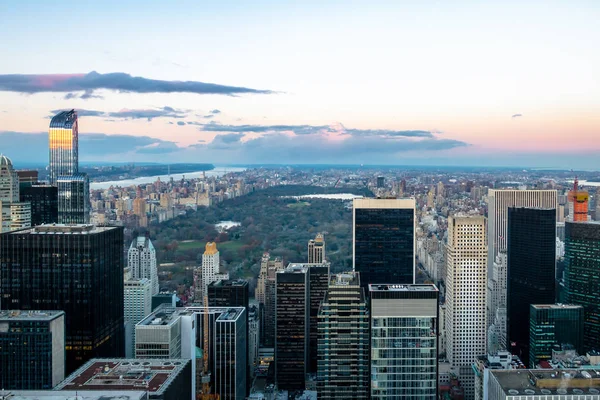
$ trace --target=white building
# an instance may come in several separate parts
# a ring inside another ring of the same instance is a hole
[[[456,216],[448,219],[447,269],[446,316],[446,340],[447,356],[453,370],[459,377],[465,390],[465,398],[469,400],[474,398],[474,373],[472,366],[478,355],[485,354],[486,346],[487,251],[486,240],[486,218],[477,216],[469,217]]]
[[[4,155],[0,155],[0,232],[6,232],[23,228],[27,228],[31,226],[31,207],[29,202],[19,202],[19,179],[10,159]]]
[[[132,279],[124,281],[124,319],[126,323],[126,358],[133,358],[135,355],[135,325],[152,312],[152,285],[150,280],[144,278],[140,279]]]
[[[489,328],[494,322],[496,315],[497,308],[503,307],[505,308],[507,304],[507,253],[499,253],[496,258],[493,264],[491,265],[492,271],[490,278],[488,281],[488,295],[487,318],[487,328]]]
[[[489,189],[488,195],[488,265],[492,265],[496,255],[500,252],[506,252],[507,244],[508,208],[513,207],[542,208],[550,208],[557,209],[558,205],[558,196],[556,190],[503,190]]]
[[[157,262],[155,249],[150,239],[146,236],[139,236],[132,241],[132,242],[128,252],[128,267],[131,272],[131,278],[138,279],[147,278],[151,283],[152,291],[152,295],[158,294],[159,290],[159,283],[157,271]]]
[[[229,273],[220,273],[220,255],[215,242],[207,242],[202,258],[202,264],[201,269],[196,268],[194,272],[194,303],[203,303],[208,294],[208,285],[213,282],[220,280],[225,280],[229,279]]]

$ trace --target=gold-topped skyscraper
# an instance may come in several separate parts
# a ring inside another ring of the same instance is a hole
[[[54,185],[59,176],[72,176],[78,173],[78,123],[77,112],[74,110],[58,112],[51,120],[49,128],[49,173],[50,183]]]

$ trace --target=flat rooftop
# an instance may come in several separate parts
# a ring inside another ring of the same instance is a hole
[[[369,291],[409,291],[413,292],[422,291],[429,291],[433,292],[438,290],[436,286],[432,284],[369,284]]]
[[[541,310],[544,309],[580,309],[583,307],[579,305],[565,304],[532,304],[531,306],[532,308]]]
[[[240,287],[247,286],[249,283],[245,280],[241,279],[238,279],[234,280],[218,280],[210,283],[208,286],[219,287]]]
[[[360,285],[359,278],[359,274],[351,272],[347,272],[341,273],[331,275],[329,285],[332,286],[348,286],[352,285],[356,286]]]
[[[310,264],[294,263],[290,263],[289,265],[282,270],[277,271],[278,274],[285,273],[305,273],[308,269]]]
[[[496,379],[505,393],[510,396],[547,395],[581,395],[585,394],[598,396],[600,393],[600,369],[570,370],[572,369],[537,369],[533,370],[525,369],[518,369],[516,370],[490,370],[490,374]]]
[[[61,316],[64,316],[64,311],[55,311],[33,310],[29,311],[13,310],[4,310],[0,312],[0,321],[30,321],[34,320],[39,321],[50,321]]]
[[[141,390],[133,391],[89,391],[85,390],[73,391],[67,391],[39,390],[35,391],[23,390],[13,390],[9,391],[0,391],[0,398],[10,400],[147,400],[146,392]]]
[[[236,321],[245,310],[245,307],[205,307],[201,306],[195,307],[172,307],[168,305],[162,305],[135,325],[138,326],[168,326],[176,322],[181,316],[190,316],[194,314],[203,314],[207,312],[210,314],[221,314],[217,317],[217,321]]]
[[[43,234],[57,235],[64,234],[74,235],[81,234],[93,234],[115,229],[119,229],[119,227],[109,226],[97,226],[90,224],[44,224],[33,227],[9,232],[12,234]]]
[[[140,390],[158,394],[162,394],[175,378],[191,360],[182,359],[92,359],[85,364],[59,384],[54,390],[67,390],[71,391],[88,390],[117,390],[121,391]]]

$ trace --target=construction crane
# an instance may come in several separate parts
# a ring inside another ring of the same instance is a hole
[[[219,400],[220,398],[219,394],[211,394],[212,389],[211,386],[211,374],[209,370],[209,317],[208,296],[205,294],[203,298],[204,306],[203,333],[203,368],[201,376],[202,388],[201,392],[196,396],[198,400]]]

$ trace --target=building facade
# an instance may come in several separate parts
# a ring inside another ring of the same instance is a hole
[[[531,366],[529,362],[529,305],[534,304],[553,304],[555,300],[556,238],[556,209],[526,208],[516,208],[510,207],[508,211],[507,246],[507,310],[508,350],[517,355],[526,365]]]
[[[371,353],[370,360],[371,381],[370,398],[375,399],[405,398],[410,399],[436,399],[438,390],[438,351],[437,347],[438,335],[438,289],[433,285],[371,285],[369,286],[370,296],[370,327],[371,331],[370,348]]]
[[[145,278],[138,279],[132,278],[124,281],[124,318],[126,325],[125,351],[127,359],[135,357],[135,325],[152,312],[152,288],[151,281]]]
[[[369,351],[369,314],[363,288],[360,285],[359,273],[349,272],[331,277],[328,292],[322,303],[318,316],[317,391],[319,399],[368,399],[370,388]]]
[[[310,280],[308,268],[301,264],[296,266],[292,264],[283,270],[276,273],[275,354],[275,381],[280,390],[303,390],[305,386],[305,381],[309,363],[309,332],[310,310]]]
[[[8,390],[18,389],[20,390],[51,389],[62,381],[65,376],[65,313],[61,311],[31,311],[9,310],[0,312],[0,388]]]
[[[56,182],[58,189],[58,223],[65,224],[86,224],[90,222],[90,215],[91,207],[90,202],[89,179],[87,174],[79,173],[67,176],[61,176],[57,177]]]
[[[309,321],[309,359],[308,372],[313,373],[317,373],[318,322],[318,318],[320,307],[328,291],[330,279],[330,264],[326,262],[319,264],[306,264],[309,276],[309,286],[310,308],[309,312],[310,316]]]
[[[326,260],[325,253],[325,242],[323,233],[318,233],[314,239],[309,240],[308,245],[308,263],[322,263]]]
[[[0,155],[0,232],[8,232],[14,230],[31,227],[31,207],[29,202],[20,202],[20,196],[19,181],[17,173],[14,169],[11,160],[4,155]]]
[[[575,349],[580,354],[584,354],[583,347],[583,324],[584,312],[583,307],[574,305],[554,304],[543,305],[537,304],[530,305],[530,330],[529,357],[530,365],[534,367],[538,366],[540,362],[551,360],[553,351],[566,345]]]
[[[262,310],[260,317],[261,321],[261,342],[264,347],[273,348],[275,341],[276,283],[276,273],[284,269],[283,262],[281,257],[271,258],[269,254],[264,253],[261,263],[261,267],[258,278],[255,296]]]
[[[372,283],[379,283],[390,284],[394,283],[405,284],[413,284],[415,277],[415,199],[353,199],[353,270],[361,274],[361,283],[365,289]]]
[[[58,112],[51,120],[49,128],[49,178],[51,184],[55,184],[60,176],[71,176],[78,173],[78,119],[76,110]]]
[[[196,269],[194,279],[194,302],[204,304],[204,301],[208,295],[208,285],[213,282],[220,280],[228,280],[230,276],[226,273],[220,273],[220,255],[215,242],[207,242],[204,254],[203,252],[201,269]]]
[[[0,235],[0,287],[2,291],[2,308],[24,310],[63,310],[65,314],[66,336],[66,372],[71,372],[91,358],[99,356],[120,357],[124,356],[123,255],[123,229],[119,227],[96,227],[89,225],[44,225]]]
[[[129,248],[127,258],[128,262],[127,265],[130,270],[132,279],[147,279],[151,282],[152,294],[153,295],[159,294],[159,283],[157,271],[157,262],[155,249],[149,237],[147,236],[137,236],[132,242]]]
[[[455,373],[459,376],[465,390],[466,398],[470,399],[474,397],[474,377],[472,365],[478,356],[486,353],[487,262],[486,229],[486,217],[466,217],[456,216],[448,218],[447,269],[446,294],[446,345],[448,359]]]
[[[584,351],[600,350],[600,301],[597,296],[600,291],[600,277],[598,273],[600,269],[600,222],[567,222],[565,229],[565,290],[568,303],[584,306]]]
[[[488,328],[493,324],[495,319],[498,308],[506,308],[507,290],[507,257],[506,253],[499,253],[491,267],[492,267],[492,273],[488,282],[488,295],[487,320]]]
[[[50,185],[34,183],[20,188],[20,198],[21,202],[27,202],[31,204],[31,225],[34,226],[45,224],[58,223],[58,187]]]

